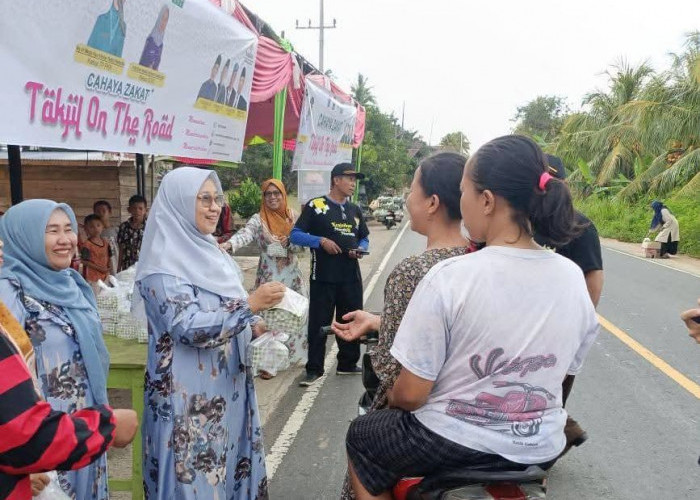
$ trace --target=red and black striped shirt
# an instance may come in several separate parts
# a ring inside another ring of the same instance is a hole
[[[84,467],[101,456],[108,448],[114,438],[115,422],[111,408],[102,405],[68,414],[52,410],[49,404],[41,400],[35,391],[30,373],[21,356],[2,332],[0,332],[0,500],[23,500],[31,498],[31,488],[28,474],[56,470],[78,469]]]

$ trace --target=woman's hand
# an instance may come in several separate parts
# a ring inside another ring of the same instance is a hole
[[[249,307],[254,314],[262,310],[268,309],[278,304],[282,299],[287,288],[282,283],[276,282],[270,282],[262,285],[251,293],[248,298]]]
[[[252,330],[253,338],[257,338],[259,337],[268,331],[268,328],[266,323],[264,320],[260,319],[260,320],[253,324],[252,326]]]
[[[138,429],[138,418],[136,412],[130,409],[113,409],[116,425],[114,435],[113,446],[119,448],[125,447],[132,442]]]
[[[696,322],[694,318],[700,317],[700,308],[695,308],[684,311],[681,315],[681,319],[685,322],[688,332],[689,336],[693,338],[696,342],[700,344],[700,323]],[[698,300],[699,305],[700,304],[700,300]]]
[[[333,332],[340,338],[349,342],[357,340],[371,331],[375,331],[379,330],[381,323],[381,317],[362,310],[358,310],[345,314],[342,319],[348,323],[341,323],[334,321],[331,326]]]
[[[219,244],[220,249],[224,251],[225,252],[230,252],[232,247],[230,240],[223,243]]]
[[[285,248],[289,247],[290,244],[289,239],[288,237],[282,237],[279,239],[279,243]]]
[[[38,496],[46,487],[50,483],[50,479],[48,475],[43,473],[37,474],[31,474],[30,476],[31,488],[32,496]]]

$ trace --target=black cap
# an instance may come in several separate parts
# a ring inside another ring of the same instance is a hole
[[[365,175],[359,172],[356,172],[355,167],[350,163],[341,163],[336,165],[333,169],[331,173],[331,178],[342,176],[353,176],[360,180],[365,178]]]
[[[550,170],[551,174],[557,178],[562,180],[566,178],[566,171],[562,161],[559,157],[553,155],[547,154],[546,156]]]

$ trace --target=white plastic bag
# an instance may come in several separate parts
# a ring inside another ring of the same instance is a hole
[[[254,375],[262,370],[274,376],[280,371],[287,369],[289,366],[289,349],[283,344],[290,338],[286,333],[268,331],[251,342],[251,363]]]
[[[309,299],[287,287],[284,294],[282,301],[273,308],[287,310],[298,317],[303,317],[307,314],[309,306]]]
[[[35,500],[70,500],[70,498],[61,488],[58,481],[58,477],[55,471],[50,471],[52,472],[45,473],[49,476],[50,480],[49,484],[44,488],[39,495],[32,498]]]
[[[142,342],[147,342],[148,337],[146,316],[143,307],[143,301],[135,301],[139,303],[142,309],[136,308],[132,313],[132,302],[134,302],[134,286],[135,266],[133,266],[115,276],[109,276],[109,286],[98,281],[99,292],[97,297],[98,307],[105,333],[115,335],[120,338],[135,340]]]

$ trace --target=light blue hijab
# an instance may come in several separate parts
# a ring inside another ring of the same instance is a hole
[[[23,202],[10,208],[0,220],[0,237],[4,242],[4,264],[0,272],[0,279],[16,279],[21,285],[23,293],[35,299],[47,302],[63,308],[75,331],[76,340],[79,345],[91,389],[97,404],[108,404],[106,386],[109,367],[109,355],[102,337],[102,327],[97,310],[95,297],[91,288],[78,272],[70,268],[58,271],[51,268],[48,262],[45,249],[45,230],[52,213],[61,208],[68,216],[77,235],[77,224],[73,210],[67,204],[59,203],[49,200],[35,199]]]

